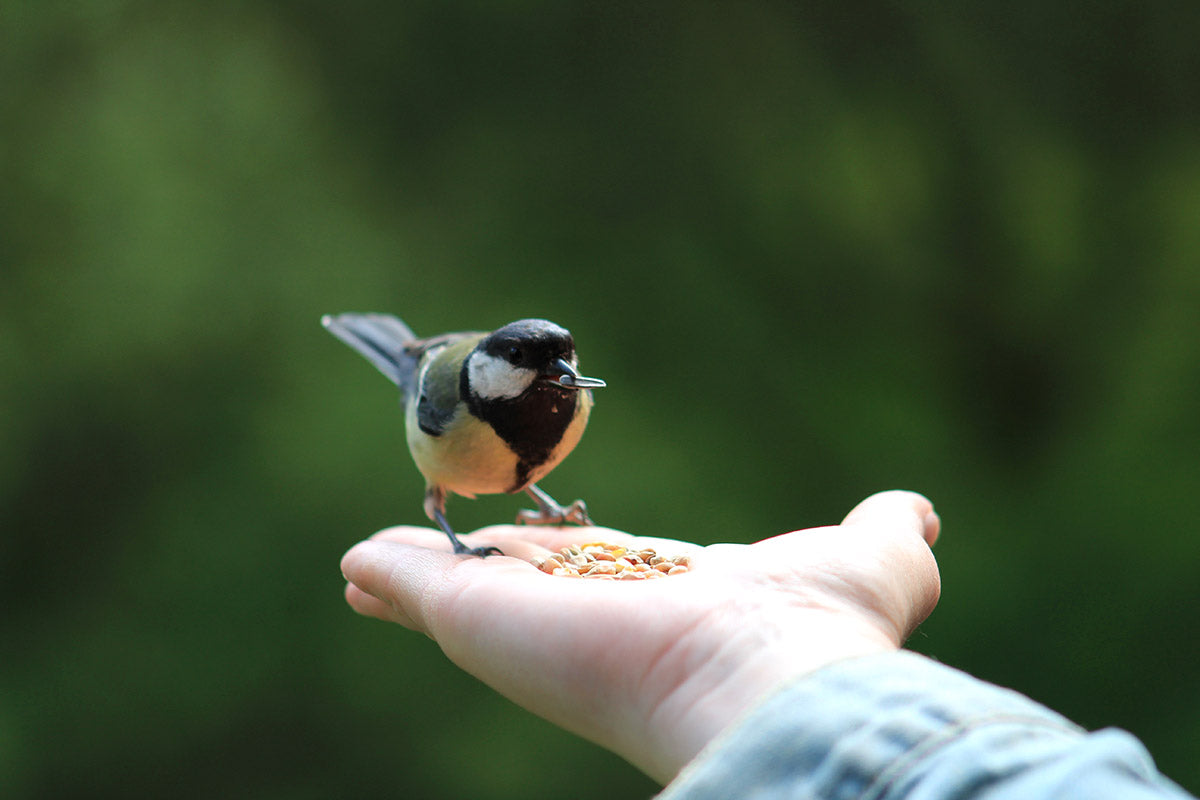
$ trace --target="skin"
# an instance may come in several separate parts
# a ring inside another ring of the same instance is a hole
[[[941,524],[928,499],[912,492],[891,491],[873,495],[850,512],[840,525],[795,531],[749,545],[717,544],[705,547],[680,541],[639,537],[606,528],[490,527],[462,538],[498,545],[508,556],[483,559],[451,555],[443,533],[428,528],[390,527],[349,550],[342,562],[347,601],[357,612],[422,632],[434,639],[453,662],[525,708],[624,757],[652,777],[666,783],[727,727],[777,688],[818,668],[845,658],[895,651],[932,610],[939,596],[939,574],[931,550]],[[691,554],[691,572],[653,581],[599,581],[550,576],[527,562],[572,543],[591,542],[634,543],[666,555]]]

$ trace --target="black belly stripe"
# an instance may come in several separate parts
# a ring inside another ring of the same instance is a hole
[[[513,487],[509,489],[510,493],[522,490],[529,481],[530,474],[548,460],[574,418],[577,406],[577,393],[573,390],[561,389],[548,384],[537,383],[525,394],[513,400],[484,402],[472,396],[468,402],[468,408],[473,415],[488,423],[518,458]]]
[[[507,490],[507,493],[511,494],[519,492],[529,483],[529,477],[530,473],[535,466],[521,459],[517,464],[516,473],[516,479],[514,485]]]

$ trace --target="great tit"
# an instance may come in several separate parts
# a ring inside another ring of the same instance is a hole
[[[535,485],[569,454],[583,434],[593,402],[591,389],[606,386],[603,380],[580,376],[572,335],[557,324],[543,319],[522,319],[490,332],[456,332],[420,340],[402,320],[388,314],[346,313],[321,318],[324,328],[360,353],[401,389],[405,413],[407,442],[414,461],[427,482],[423,510],[450,539],[455,552],[483,556],[501,551],[494,547],[469,548],[459,540],[445,518],[445,502],[450,493],[472,498],[478,494],[526,492],[538,504],[538,511],[521,510],[516,522],[533,524],[592,523],[581,499],[565,508]]]

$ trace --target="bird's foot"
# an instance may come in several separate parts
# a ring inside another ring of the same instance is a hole
[[[483,558],[489,555],[503,555],[502,551],[495,546],[469,547],[461,542],[447,521],[437,497],[429,506],[429,513],[439,527],[447,536],[452,544],[453,552],[457,555],[470,555]]]
[[[494,546],[469,547],[456,540],[454,551],[456,555],[469,555],[483,558],[490,555],[505,555],[500,549]]]
[[[542,505],[536,510],[523,509],[519,511],[516,520],[517,524],[542,525],[560,525],[570,523],[585,526],[590,526],[594,524],[588,515],[586,505],[583,500],[575,500],[570,506],[564,507],[556,503]]]

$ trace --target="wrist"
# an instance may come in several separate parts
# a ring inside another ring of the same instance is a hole
[[[893,652],[900,648],[887,635],[860,617],[812,609],[803,624],[792,625],[771,640],[764,637],[761,628],[727,635],[712,647],[711,653],[674,687],[652,705],[642,746],[622,754],[647,774],[666,784],[704,749],[784,687],[828,665],[847,659]]]

